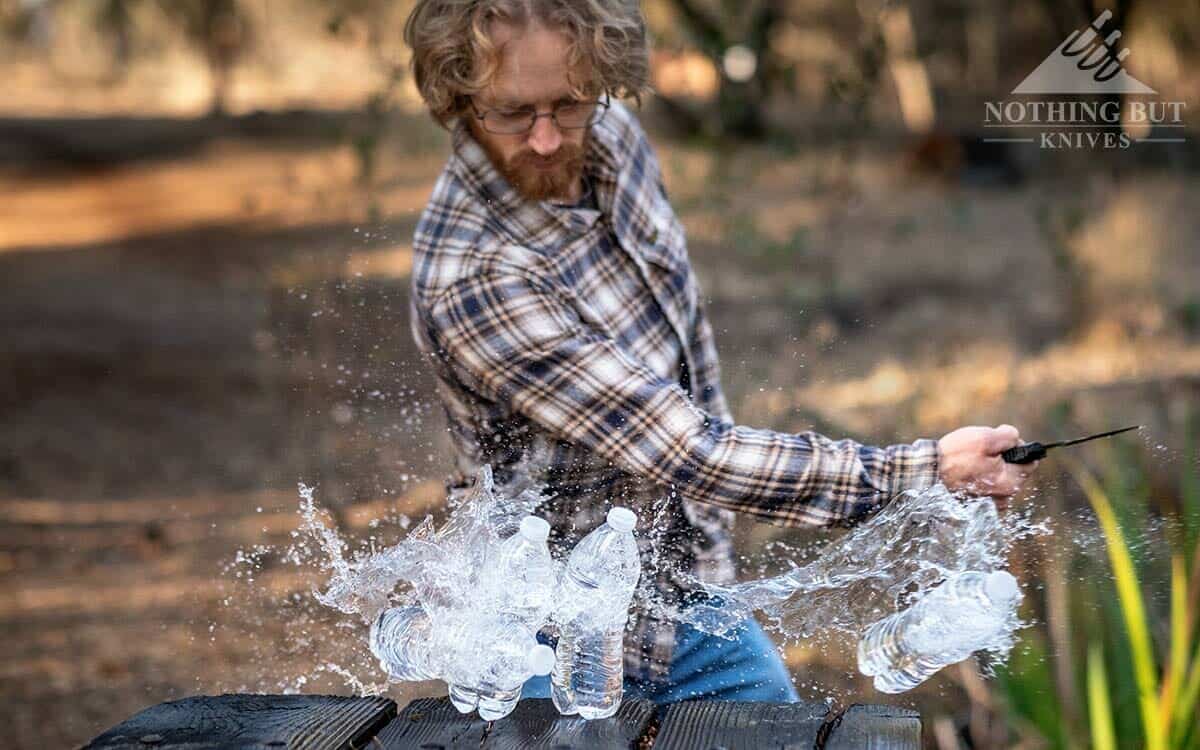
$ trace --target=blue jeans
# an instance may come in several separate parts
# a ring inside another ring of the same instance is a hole
[[[798,697],[786,668],[775,646],[756,621],[747,620],[733,634],[736,639],[730,640],[706,634],[687,625],[678,626],[676,632],[676,646],[665,682],[655,682],[626,678],[624,682],[624,696],[650,699],[660,705],[691,699],[734,701],[796,702]],[[550,678],[544,676],[531,678],[523,687],[522,698],[550,698]]]

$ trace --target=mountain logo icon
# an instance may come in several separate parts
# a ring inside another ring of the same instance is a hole
[[[1085,28],[1075,30],[1030,74],[1013,90],[1012,94],[1156,94],[1155,90],[1130,75],[1124,70],[1123,62],[1131,52],[1128,48],[1118,50],[1115,44],[1122,34],[1121,30],[1115,30],[1103,37],[1103,27],[1111,17],[1111,11],[1105,10]]]

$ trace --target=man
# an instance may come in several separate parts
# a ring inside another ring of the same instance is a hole
[[[735,425],[722,394],[712,332],[686,252],[684,233],[667,200],[655,155],[636,119],[618,98],[638,97],[648,89],[647,36],[637,3],[629,0],[419,0],[405,28],[417,86],[435,118],[453,132],[453,150],[416,230],[413,287],[413,334],[435,367],[456,455],[459,485],[483,463],[491,463],[499,487],[515,491],[532,479],[547,483],[547,500],[538,512],[553,523],[552,543],[564,550],[601,523],[611,504],[628,506],[638,514],[644,571],[626,642],[626,690],[661,702],[697,697],[736,700],[795,700],[795,691],[775,648],[754,622],[746,623],[734,641],[712,638],[671,621],[669,610],[689,604],[689,577],[728,583],[735,577],[730,532],[734,510],[777,523],[828,525],[856,521],[906,489],[936,483],[1009,497],[1030,469],[1004,464],[997,454],[1020,442],[1012,426],[960,428],[940,439],[879,448],[810,433],[788,434]],[[547,694],[544,680],[527,686],[526,694]]]

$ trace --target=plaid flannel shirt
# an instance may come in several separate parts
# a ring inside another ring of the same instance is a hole
[[[854,522],[904,489],[932,485],[938,473],[935,441],[879,448],[808,432],[788,434],[734,424],[722,393],[714,338],[687,255],[683,229],[669,205],[655,154],[637,119],[618,101],[592,129],[586,167],[597,209],[522,200],[460,123],[453,130],[453,151],[416,229],[412,332],[434,366],[454,448],[457,471],[449,487],[464,487],[482,463],[491,463],[499,490],[516,492],[532,480],[547,483],[549,498],[538,511],[552,524],[551,543],[562,552],[602,522],[611,504],[628,506],[638,514],[643,573],[626,638],[626,673],[644,679],[662,679],[671,660],[675,627],[656,604],[684,602],[689,576],[720,583],[733,581],[732,510],[778,523],[827,525]]]

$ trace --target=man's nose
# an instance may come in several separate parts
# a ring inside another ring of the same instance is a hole
[[[549,156],[556,152],[562,143],[562,135],[558,127],[548,115],[537,119],[528,137],[529,147],[540,156]]]

